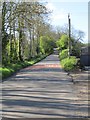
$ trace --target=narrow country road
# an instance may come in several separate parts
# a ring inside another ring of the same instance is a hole
[[[3,92],[2,103],[3,108],[2,115],[3,117],[16,118],[87,118],[88,116],[88,96],[86,91],[88,89],[86,84],[82,85],[79,83],[74,84],[71,79],[64,70],[60,67],[60,63],[58,57],[58,55],[52,54],[45,59],[38,63],[32,66],[21,70],[15,75],[14,75],[6,80],[2,83]]]

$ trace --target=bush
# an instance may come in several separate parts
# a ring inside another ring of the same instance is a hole
[[[66,50],[62,50],[59,54],[59,56],[60,60],[64,59],[68,57],[68,49],[64,49]]]
[[[64,70],[69,71],[71,71],[75,69],[77,64],[77,60],[76,57],[72,56],[69,58],[69,57],[62,60],[61,63],[61,64],[64,69]]]

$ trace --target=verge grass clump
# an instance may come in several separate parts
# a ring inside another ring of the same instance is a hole
[[[11,63],[13,64],[9,64],[6,66],[0,67],[0,75],[2,78],[3,79],[8,77],[11,76],[11,75],[19,70],[28,66],[30,66],[38,62],[48,56],[50,54],[45,54],[47,55],[41,55],[40,57],[40,55],[35,58],[32,58],[30,61],[18,62],[15,64]]]

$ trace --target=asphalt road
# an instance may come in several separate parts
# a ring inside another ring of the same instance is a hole
[[[2,100],[2,117],[17,118],[88,118],[88,84],[86,83],[83,84],[79,82],[79,83],[74,84],[71,79],[63,69],[61,68],[60,63],[58,57],[58,55],[52,54],[45,59],[38,63],[30,67],[20,70],[17,74],[12,76],[2,83],[2,90],[3,88],[2,95],[3,95]]]

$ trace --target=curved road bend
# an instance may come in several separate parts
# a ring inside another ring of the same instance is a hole
[[[70,77],[67,74],[60,66],[60,61],[59,63],[58,55],[52,54],[40,62],[32,66],[21,70],[15,75],[14,75],[3,82],[2,86],[3,90],[3,98],[2,103],[3,109],[2,114],[3,117],[16,118],[84,118],[88,117],[88,101],[87,90],[87,86],[86,84],[82,86],[80,83],[73,84]]]

